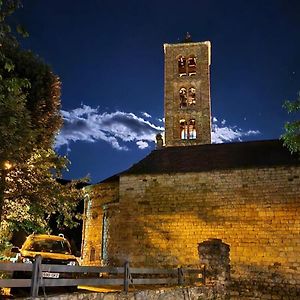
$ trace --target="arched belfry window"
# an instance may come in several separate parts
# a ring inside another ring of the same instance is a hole
[[[180,137],[182,140],[186,140],[188,139],[193,140],[191,139],[196,139],[197,136],[196,131],[195,119],[190,119],[188,123],[185,119],[181,119],[180,122]]]
[[[180,121],[180,138],[183,140],[188,139],[188,126],[186,120],[182,119]]]
[[[179,94],[180,104],[180,108],[184,108],[188,106],[194,106],[196,103],[196,90],[194,87],[190,87],[188,90],[184,87],[182,87],[181,89],[180,87]]]
[[[183,76],[187,75],[186,74],[186,58],[182,56],[179,56],[178,59],[178,73],[180,77]]]
[[[189,121],[189,126],[188,131],[189,139],[196,139],[196,132],[195,121],[196,120],[192,119],[190,120]]]
[[[186,107],[187,105],[187,92],[186,88],[182,87],[179,91],[180,104],[180,108]]]
[[[187,62],[188,75],[191,76],[196,74],[196,57],[193,55],[192,55],[188,57]]]
[[[196,89],[194,87],[190,87],[188,90],[188,104],[189,106],[197,104],[196,103]]]

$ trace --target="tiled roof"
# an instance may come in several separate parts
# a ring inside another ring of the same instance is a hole
[[[299,156],[295,155],[291,155],[287,148],[283,147],[282,142],[278,140],[269,140],[265,141],[242,142],[223,144],[214,144],[180,147],[167,147],[157,150],[152,151],[148,156],[124,172],[126,174],[161,173],[186,172],[193,172],[210,171],[223,169],[236,169],[258,167],[265,167],[300,164]]]
[[[151,152],[150,154],[127,170],[105,180],[112,179],[117,180],[120,175],[131,174],[153,174],[172,173],[195,172],[199,172],[219,170],[267,167],[281,166],[300,165],[299,155],[291,155],[287,148],[283,146],[281,141],[277,140],[266,140],[262,141],[256,141],[220,144],[212,144],[192,146],[165,147]]]

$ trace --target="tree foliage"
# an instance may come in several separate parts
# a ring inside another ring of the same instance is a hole
[[[52,72],[49,66],[44,63],[40,58],[29,51],[25,51],[19,46],[15,33],[20,32],[23,36],[27,34],[19,25],[14,29],[9,26],[7,19],[20,5],[19,0],[0,0],[0,180],[0,211],[1,235],[6,230],[18,227],[23,227],[30,231],[34,228],[47,228],[47,222],[53,214],[59,214],[58,220],[70,226],[74,224],[74,209],[81,195],[81,191],[77,190],[74,182],[68,185],[61,185],[57,180],[69,162],[66,158],[57,155],[52,148],[55,137],[62,123],[62,118],[60,114],[60,81]]]
[[[26,93],[27,97],[26,107],[30,113],[31,117],[31,125],[33,130],[37,132],[36,140],[39,144],[39,146],[46,147],[52,146],[54,136],[58,131],[62,124],[62,118],[60,112],[61,105],[60,98],[60,87],[61,85],[58,77],[53,74],[49,66],[42,61],[39,57],[35,55],[30,51],[21,50],[20,47],[13,47],[9,45],[2,48],[6,58],[13,62],[14,67],[7,75],[12,78],[26,78],[31,84],[23,88],[25,93]]]
[[[5,199],[4,208],[4,220],[15,227],[22,227],[23,223],[27,224],[27,230],[30,223],[34,227],[46,228],[51,215],[60,213],[59,221],[67,226],[74,226],[73,218],[74,214],[71,211],[75,209],[78,200],[81,196],[81,191],[76,188],[76,181],[70,183],[66,185],[62,185],[57,179],[60,175],[61,170],[65,168],[67,161],[64,157],[59,157],[52,149],[37,149],[25,163],[19,164],[7,174]]]
[[[288,147],[291,152],[300,152],[300,120],[296,120],[291,122],[287,122],[285,125],[285,132],[282,136],[283,142],[284,140],[284,145]],[[288,113],[295,113],[299,112],[300,108],[300,92],[298,93],[298,97],[296,100],[292,101],[285,101],[284,106]]]
[[[18,78],[5,78],[5,73],[6,71],[3,62],[0,62],[0,140],[1,144],[0,153],[1,166],[2,168],[5,161],[10,161],[20,162],[27,158],[33,147],[35,136],[31,126],[31,117],[26,105],[27,99],[23,89],[30,85],[26,79]]]
[[[34,135],[31,126],[31,118],[30,113],[26,107],[27,101],[27,96],[24,90],[30,87],[30,83],[26,78],[22,77],[10,76],[15,67],[14,63],[11,58],[7,57],[3,50],[5,46],[18,47],[15,37],[11,33],[11,28],[6,22],[6,18],[21,4],[17,1],[0,1],[0,140],[1,144],[0,153],[0,165],[3,169],[4,162],[8,160],[12,160],[17,162],[24,161],[28,156],[33,147],[34,139]]]

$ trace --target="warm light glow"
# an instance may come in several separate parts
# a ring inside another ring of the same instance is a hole
[[[4,164],[4,169],[8,170],[12,168],[13,166],[11,162],[7,161],[5,161]]]

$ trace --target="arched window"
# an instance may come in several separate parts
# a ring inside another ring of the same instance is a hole
[[[188,90],[188,104],[189,106],[197,104],[196,103],[196,89],[194,87],[190,87]]]
[[[180,121],[180,137],[182,140],[187,139],[188,139],[188,129],[187,122],[183,119],[181,120]]]
[[[188,71],[188,75],[191,76],[196,74],[196,57],[193,55],[192,55],[187,59]]]
[[[180,104],[180,108],[188,106],[187,105],[187,92],[186,88],[182,87],[179,91]]]
[[[90,261],[95,261],[95,252],[96,252],[94,247],[91,247],[90,252]]]
[[[185,57],[181,56],[179,56],[178,61],[178,73],[180,77],[183,76],[187,75],[186,74],[186,61]]]
[[[189,126],[188,131],[189,135],[189,139],[196,139],[196,132],[195,121],[194,119],[190,119],[189,122]]]
[[[196,139],[197,135],[196,132],[195,119],[190,119],[188,123],[185,119],[181,119],[180,122],[180,137],[182,140],[191,139],[189,140]]]

